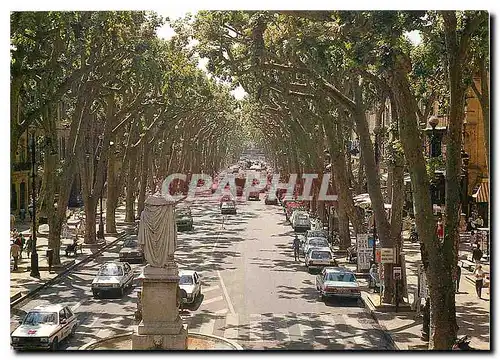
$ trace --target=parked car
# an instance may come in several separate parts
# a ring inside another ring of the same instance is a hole
[[[130,262],[128,263],[134,262],[143,263],[145,259],[144,258],[144,253],[142,249],[138,245],[137,235],[132,235],[129,239],[125,240],[122,248],[119,253],[119,260],[122,262]]]
[[[247,199],[247,200],[251,201],[249,200],[254,200],[258,201],[260,200],[260,196],[259,198],[260,192],[258,191],[251,191],[253,192],[249,192]]]
[[[328,247],[317,248],[315,247],[311,247],[308,252],[305,253],[305,265],[308,271],[316,269],[321,269],[328,266],[337,266],[337,263],[333,256],[332,250]]]
[[[330,239],[330,237],[327,231],[322,229],[314,229],[312,230],[307,230],[305,237],[306,239],[309,238],[315,238],[320,237],[324,238],[328,240]]]
[[[77,318],[69,307],[59,304],[45,305],[38,306],[28,312],[21,322],[19,327],[11,334],[11,346],[16,350],[48,349],[57,350],[60,342],[69,336],[74,334],[78,325]]]
[[[292,218],[291,220],[294,231],[299,232],[303,232],[311,229],[311,221],[308,213],[303,211],[296,211],[292,214]]]
[[[311,237],[307,238],[307,236],[303,241],[302,252],[304,255],[308,252],[310,248],[329,248],[329,244],[327,240],[325,238],[321,237]]]
[[[235,214],[237,213],[236,208],[236,204],[234,200],[230,200],[228,201],[224,201],[220,203],[221,214]]]
[[[107,262],[102,265],[92,283],[92,291],[95,298],[100,297],[103,293],[110,292],[118,292],[122,297],[125,289],[133,285],[134,275],[132,270],[129,264],[125,262],[124,263],[118,262]]]
[[[176,220],[177,228],[179,231],[186,230],[193,230],[193,219],[191,211],[192,210],[188,207],[182,207],[176,209]]]
[[[360,288],[355,275],[353,272],[345,268],[339,267],[332,268],[324,268],[316,277],[316,289],[318,290],[320,298],[331,297],[335,296],[340,297],[357,298],[361,298]]]
[[[185,290],[180,292],[184,295],[181,295],[181,300],[183,303],[187,303],[191,304],[195,302],[197,298],[201,296],[201,282],[199,274],[195,271],[191,270],[179,270],[179,286],[181,290]]]
[[[278,200],[276,196],[271,200],[270,196],[268,195],[270,194],[266,194],[265,199],[265,205],[278,205]]]

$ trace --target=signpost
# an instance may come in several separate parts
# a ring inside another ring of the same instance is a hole
[[[395,280],[401,280],[402,278],[402,268],[400,266],[397,266],[393,267],[393,276]]]

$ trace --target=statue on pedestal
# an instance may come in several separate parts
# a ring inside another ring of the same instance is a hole
[[[148,264],[153,267],[164,267],[173,262],[174,254],[177,244],[177,234],[175,223],[175,214],[171,207],[166,205],[174,204],[174,201],[168,201],[165,197],[159,196],[149,196],[144,203],[144,209],[141,214],[139,226],[138,240],[140,245],[143,249]]]

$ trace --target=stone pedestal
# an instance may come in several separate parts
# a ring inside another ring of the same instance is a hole
[[[187,325],[183,325],[182,320],[179,315],[177,305],[178,269],[172,258],[165,268],[152,267],[148,264],[141,275],[143,285],[142,290],[142,320],[132,337],[132,350],[138,350],[162,349],[167,350],[187,350]]]

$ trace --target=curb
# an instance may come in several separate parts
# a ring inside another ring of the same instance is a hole
[[[366,310],[368,311],[370,315],[377,324],[379,327],[387,343],[393,348],[389,350],[404,350],[406,349],[401,349],[397,344],[392,337],[390,333],[385,326],[382,325],[377,318],[374,310],[369,306],[368,301],[372,302],[370,301],[372,300],[365,300],[368,296],[362,292],[362,294],[361,299],[364,305]]]
[[[10,297],[10,302],[12,302],[16,300],[22,296],[22,292],[21,291],[17,291],[15,294]]]
[[[231,345],[236,351],[244,350],[242,346],[236,342],[228,339],[213,335],[204,334],[196,332],[188,332],[188,337],[191,336],[201,338],[216,339],[222,342],[225,342]],[[95,350],[93,349],[89,349],[95,346],[106,341],[123,338],[128,337],[134,334],[134,331],[130,331],[125,333],[90,342],[77,349],[80,350]],[[129,349],[132,350],[134,349]]]
[[[10,306],[11,308],[16,305],[30,297],[31,297],[41,290],[59,281],[65,275],[77,267],[90,261],[98,256],[104,252],[105,250],[114,245],[119,241],[126,237],[130,233],[126,230],[120,232],[117,238],[108,244],[107,244],[94,253],[84,258],[76,264],[76,262],[71,265],[67,267],[61,272],[53,278],[49,280],[42,284],[38,287],[21,296],[15,300],[10,302]]]

